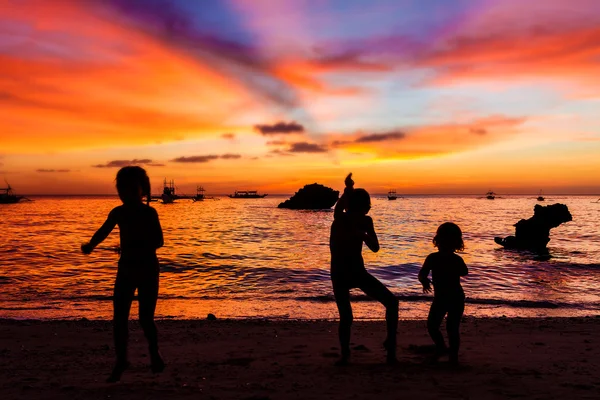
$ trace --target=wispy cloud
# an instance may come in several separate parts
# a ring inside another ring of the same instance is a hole
[[[318,144],[305,142],[297,142],[291,144],[287,150],[288,152],[295,153],[323,153],[328,151],[326,147]]]
[[[67,173],[72,171],[69,169],[37,169],[36,172],[43,173]]]
[[[98,168],[119,168],[132,165],[142,165],[160,167],[165,166],[165,164],[159,163],[155,163],[150,159],[133,159],[131,160],[114,160],[110,161],[105,164],[101,164],[93,165],[93,167]]]
[[[239,154],[231,154],[227,154],[217,155],[212,154],[212,155],[185,156],[175,158],[171,160],[171,162],[182,163],[206,163],[214,160],[223,159],[229,160],[234,159],[240,159],[242,156]]]
[[[259,132],[263,135],[269,135],[287,134],[304,133],[304,126],[294,121],[292,122],[283,122],[282,121],[272,124],[258,124],[254,126],[254,129]]]

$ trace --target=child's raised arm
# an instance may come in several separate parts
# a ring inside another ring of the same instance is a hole
[[[115,208],[109,214],[105,222],[98,230],[93,236],[89,242],[81,246],[81,250],[86,254],[91,253],[95,247],[103,241],[111,232],[114,228],[117,222]],[[162,231],[161,236],[162,238]]]
[[[336,204],[334,210],[334,220],[340,218],[343,214],[345,209],[347,209],[348,203],[348,197],[353,190],[354,182],[352,179],[352,173],[349,173],[345,180],[345,187],[344,191],[342,195]]]

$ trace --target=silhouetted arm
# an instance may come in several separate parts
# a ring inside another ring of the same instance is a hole
[[[418,278],[423,287],[423,292],[427,293],[431,292],[431,282],[428,277],[430,272],[431,272],[431,263],[430,256],[428,256],[418,274]]]
[[[344,191],[344,192],[340,198],[337,202],[334,209],[334,220],[340,219],[344,214],[344,211],[347,207],[347,198],[346,191]]]
[[[367,217],[368,224],[367,229],[364,236],[364,241],[370,250],[374,252],[379,252],[380,247],[376,233],[374,229],[373,218]]]
[[[116,216],[117,210],[115,207],[109,214],[106,221],[104,223],[91,238],[90,242],[81,246],[82,251],[87,254],[88,254],[108,236],[114,228],[117,223],[117,218]]]
[[[344,211],[348,208],[348,199],[350,194],[353,190],[354,182],[352,179],[352,173],[349,173],[345,179],[345,187],[344,191],[342,195],[336,204],[334,210],[334,220],[338,219],[344,215]]]
[[[155,248],[159,248],[163,246],[164,244],[163,232],[160,223],[158,215],[156,211],[157,210],[152,209],[154,213],[155,221],[155,225],[153,230],[154,236],[153,236]]]
[[[463,259],[459,256],[460,260],[459,267],[459,274],[460,276],[464,276],[468,275],[468,269]]]

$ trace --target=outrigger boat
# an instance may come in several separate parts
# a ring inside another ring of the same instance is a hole
[[[388,200],[396,200],[398,198],[396,192],[397,191],[393,189],[389,191],[387,196]]]
[[[195,201],[202,201],[210,198],[205,196],[205,189],[201,186],[197,186],[197,190],[196,195],[192,196],[187,195],[183,194],[183,195],[176,194],[176,187],[173,180],[167,181],[165,177],[163,184],[163,193],[159,196],[152,196],[152,201],[162,200],[163,204],[169,204],[174,203],[175,200],[186,199]]]
[[[7,187],[5,188],[0,188],[0,204],[12,204],[17,203],[22,199],[30,200],[23,196],[15,195],[13,191],[11,186],[5,180]]]
[[[235,191],[233,195],[229,195],[230,198],[243,199],[263,198],[267,196],[267,194],[260,194],[256,191]]]

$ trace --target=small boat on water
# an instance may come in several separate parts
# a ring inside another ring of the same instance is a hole
[[[171,204],[176,200],[181,198],[185,198],[184,196],[180,196],[175,193],[176,189],[175,190],[175,185],[173,180],[167,181],[165,177],[163,184],[163,193],[159,196],[152,196],[151,201],[155,201],[160,200],[165,204]]]
[[[205,200],[205,189],[201,186],[197,186],[197,191],[196,195],[192,197],[192,199],[195,203],[197,201],[201,201]]]
[[[490,200],[494,200],[496,196],[496,194],[492,191],[491,190],[486,193],[486,199]]]
[[[538,201],[545,201],[545,197],[544,197],[541,189],[538,195],[537,200]]]
[[[234,194],[228,196],[231,198],[240,199],[246,199],[263,198],[267,196],[267,194],[260,194],[256,191],[235,191]]]
[[[397,198],[396,190],[393,189],[389,191],[387,196],[388,200],[397,200],[398,196]]]
[[[5,188],[0,188],[0,204],[11,204],[18,203],[21,199],[25,199],[29,200],[27,198],[23,196],[15,195],[13,191],[11,185],[6,182],[7,187]]]

